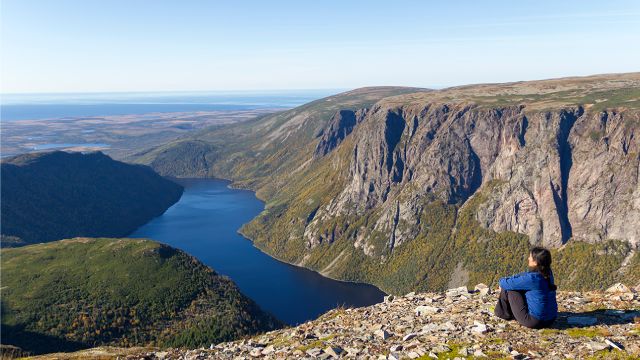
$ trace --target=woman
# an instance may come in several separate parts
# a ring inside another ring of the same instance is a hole
[[[550,326],[555,320],[557,316],[556,288],[551,268],[551,255],[548,250],[540,247],[535,247],[530,250],[528,264],[530,271],[500,279],[500,296],[494,312],[496,316],[506,320],[517,320],[520,324],[529,328],[542,328]]]

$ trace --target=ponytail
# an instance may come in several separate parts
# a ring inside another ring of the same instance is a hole
[[[531,255],[533,259],[537,265],[530,270],[537,271],[548,281],[549,287],[551,291],[555,291],[558,287],[552,282],[551,275],[551,264],[552,260],[550,251],[544,248],[540,247],[535,247],[530,250]]]

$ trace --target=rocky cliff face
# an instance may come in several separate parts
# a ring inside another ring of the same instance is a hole
[[[459,288],[440,293],[412,293],[398,297],[387,297],[384,303],[365,308],[332,310],[319,318],[296,327],[271,332],[240,341],[214,344],[208,349],[94,349],[72,354],[54,354],[42,357],[59,359],[98,356],[126,356],[151,359],[231,359],[248,358],[275,359],[337,359],[341,358],[397,360],[402,359],[473,359],[482,358],[549,359],[563,358],[632,359],[640,357],[640,329],[634,321],[640,318],[638,294],[622,286],[613,289],[608,293],[595,293],[560,292],[558,296],[560,312],[558,319],[551,329],[535,330],[525,328],[512,321],[508,322],[494,316],[491,311],[498,297],[485,286],[480,285],[472,292]]]
[[[390,248],[414,237],[419,224],[419,199],[434,197],[448,203],[462,204],[487,182],[496,184],[487,201],[479,207],[475,217],[482,225],[496,231],[511,231],[528,235],[531,243],[559,247],[571,238],[592,242],[608,239],[623,239],[635,245],[640,241],[640,184],[638,180],[639,159],[638,154],[639,142],[636,135],[639,111],[611,111],[589,112],[580,106],[548,111],[529,111],[525,105],[486,109],[474,105],[429,103],[421,106],[376,106],[354,133],[354,149],[348,168],[350,180],[339,195],[317,213],[315,218],[320,219],[346,214],[361,215],[371,209],[382,210],[383,215],[374,228],[388,232]],[[407,233],[397,233],[396,225],[401,220],[406,223]],[[318,243],[312,231],[306,231],[309,243]]]
[[[326,130],[322,129],[320,140],[314,152],[314,157],[320,157],[326,155],[340,144],[353,130],[357,124],[363,120],[367,112],[367,109],[361,109],[356,112],[349,110],[340,110],[330,120]]]

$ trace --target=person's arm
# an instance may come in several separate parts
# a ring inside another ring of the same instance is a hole
[[[516,290],[516,291],[521,290],[534,290],[533,282],[530,275],[527,273],[522,273],[513,276],[501,278],[499,282],[501,288],[507,291]]]

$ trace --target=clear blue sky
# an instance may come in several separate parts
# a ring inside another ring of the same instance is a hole
[[[1,0],[1,92],[45,92],[279,89],[346,88],[374,85],[445,86],[483,82],[498,82],[601,73],[640,71],[640,1],[381,1],[250,1],[68,0]]]

